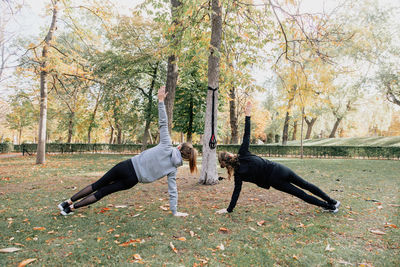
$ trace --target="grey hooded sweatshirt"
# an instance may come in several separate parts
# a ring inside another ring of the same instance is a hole
[[[182,159],[180,151],[172,146],[171,138],[170,138],[168,130],[167,115],[165,110],[165,106],[163,102],[159,102],[158,106],[160,134],[160,143],[156,146],[145,151],[131,158],[139,182],[144,183],[150,183],[167,176],[168,178],[168,188],[170,207],[170,209],[174,215],[177,211],[177,207],[178,195],[176,181],[177,166],[178,167],[182,165]]]

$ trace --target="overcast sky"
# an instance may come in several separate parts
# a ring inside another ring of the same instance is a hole
[[[38,36],[42,28],[43,29],[47,30],[51,17],[45,11],[45,7],[51,0],[20,0],[24,2],[24,8],[18,13],[13,22],[8,25],[10,27],[10,31],[19,33],[16,35],[20,37],[29,36]],[[344,0],[302,0],[300,7],[300,12],[318,13],[323,11],[328,12],[338,5],[340,3]],[[117,7],[121,14],[129,15],[131,9],[144,1],[142,0],[109,0]],[[399,7],[400,5],[400,0],[376,0],[382,5],[391,5]],[[255,71],[255,75],[257,80],[257,83],[261,85],[264,81],[266,74],[262,71]],[[0,94],[4,96],[8,93],[3,84],[0,84]],[[255,4],[261,4],[267,0],[255,0]],[[400,10],[398,9],[399,16],[395,17],[400,21]],[[12,69],[7,72],[10,73]]]

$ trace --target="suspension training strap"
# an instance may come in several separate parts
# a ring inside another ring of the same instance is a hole
[[[215,93],[218,89],[218,87],[214,89],[209,86],[208,85],[208,90],[210,90],[213,92],[212,95],[212,110],[211,127],[211,137],[209,143],[210,150],[211,149],[215,149],[217,144],[217,141],[215,137],[214,128],[214,119],[215,97]]]

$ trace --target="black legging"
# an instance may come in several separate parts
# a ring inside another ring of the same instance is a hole
[[[74,202],[82,198],[85,198],[79,202],[74,204],[74,208],[79,208],[91,204],[112,193],[119,191],[126,190],[131,188],[138,183],[138,179],[132,163],[130,159],[124,161],[119,163],[109,170],[104,176],[94,183],[86,187],[70,198]]]
[[[316,186],[306,181],[299,176],[287,167],[278,163],[276,163],[270,177],[271,186],[276,189],[288,193],[297,197],[303,200],[308,203],[329,209],[336,203],[335,200],[331,199],[329,196]],[[297,187],[299,187],[309,191],[315,195],[321,198],[326,201],[321,201],[321,200],[313,196],[306,193]]]

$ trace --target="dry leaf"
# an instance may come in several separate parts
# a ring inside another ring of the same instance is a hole
[[[293,254],[293,259],[298,260],[298,256],[294,255]]]
[[[141,240],[139,239],[131,239],[127,241],[119,245],[119,246],[126,247],[133,243],[141,243]]]
[[[116,230],[112,228],[111,227],[108,231],[107,229],[107,233],[110,233]]]
[[[195,235],[193,231],[190,231],[190,232],[191,237],[195,237],[193,236]]]
[[[328,243],[325,249],[325,251],[334,251],[335,249],[336,248],[332,248],[329,243]]]
[[[395,224],[385,223],[384,227],[387,228],[387,227],[394,228],[398,228]]]
[[[222,228],[219,228],[219,231],[223,233],[228,233],[228,229],[224,227],[220,227]]]
[[[258,224],[256,225],[261,226],[265,224],[265,222],[266,221],[262,220],[256,223]]]
[[[221,243],[218,247],[217,245],[217,249],[221,250],[225,250],[225,248],[223,244]]]
[[[370,229],[370,232],[378,235],[385,235],[386,233],[379,230],[374,229]]]
[[[125,208],[128,206],[126,205],[116,205],[115,208]],[[136,253],[135,255],[137,255]]]
[[[34,227],[33,230],[39,230],[39,231],[47,229],[44,227]]]
[[[250,226],[249,225],[249,229],[253,231],[256,231],[256,229]]]
[[[169,244],[172,250],[176,253],[178,253],[178,251],[175,247],[171,241],[170,244]]]
[[[165,211],[168,211],[168,208],[163,206],[160,206],[161,209]]]
[[[141,256],[138,254],[133,254],[134,259],[137,260],[142,260]]]
[[[23,267],[37,260],[36,258],[29,258],[31,259],[26,259],[18,264],[18,267]]]
[[[21,248],[11,247],[7,248],[0,249],[0,253],[10,253],[15,252],[21,250]]]
[[[179,237],[178,240],[182,241],[186,241],[186,238],[184,237]]]
[[[348,265],[352,265],[352,263],[342,260],[339,260],[338,263],[341,264]]]

